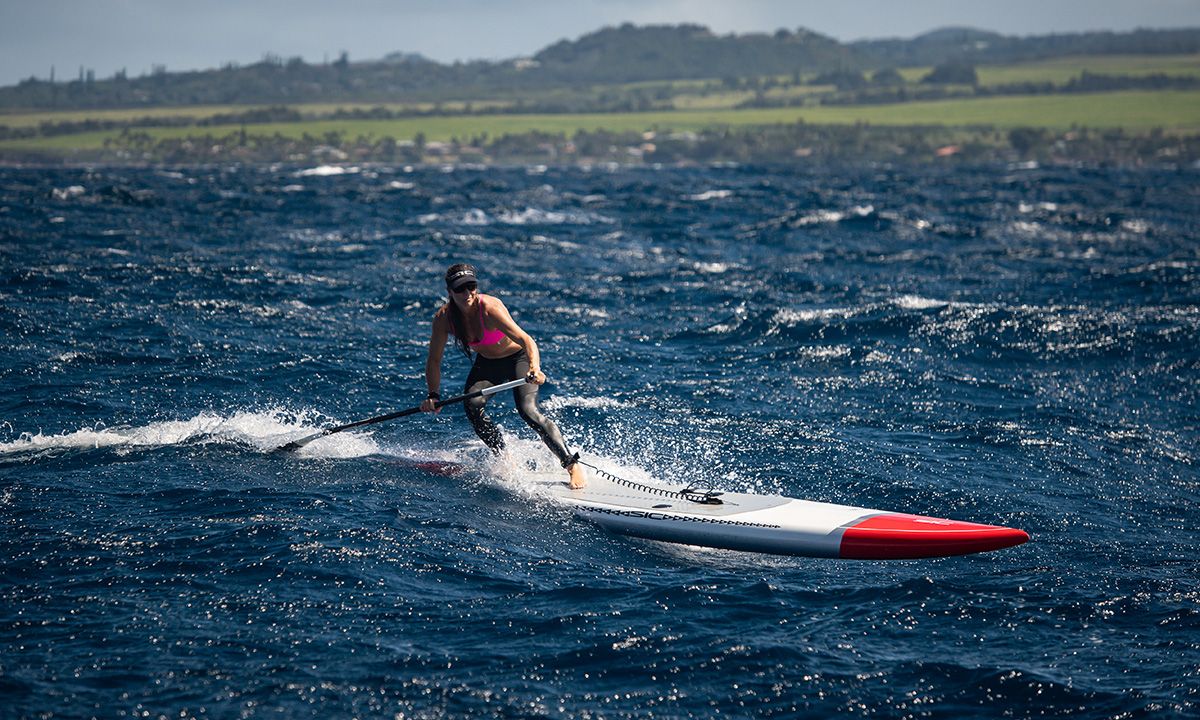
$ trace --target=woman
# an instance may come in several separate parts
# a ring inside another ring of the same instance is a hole
[[[434,315],[425,372],[429,393],[421,408],[423,412],[436,412],[435,404],[441,398],[439,393],[442,357],[449,336],[453,335],[457,346],[470,358],[473,350],[476,354],[464,391],[469,393],[526,376],[530,382],[513,390],[514,400],[519,414],[540,436],[568,472],[572,489],[582,488],[587,483],[577,455],[569,451],[556,425],[542,414],[536,404],[538,388],[546,379],[540,368],[539,350],[533,339],[518,326],[503,303],[498,298],[480,293],[475,268],[467,264],[455,264],[448,269],[445,278],[449,299]],[[497,454],[504,448],[504,442],[500,430],[484,413],[487,397],[476,397],[465,401],[466,414],[479,438]]]

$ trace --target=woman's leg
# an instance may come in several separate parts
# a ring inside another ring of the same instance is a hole
[[[567,448],[559,430],[554,422],[544,416],[536,405],[537,391],[537,385],[528,384],[514,390],[514,398],[519,414],[524,421],[539,434],[543,441],[565,467],[578,459]]]
[[[565,469],[578,460],[578,456],[569,451],[556,424],[542,413],[537,405],[538,386],[530,382],[513,390],[514,402],[522,419],[537,432],[543,441],[559,460]],[[527,356],[522,352],[516,364],[517,378],[528,374],[529,364]]]
[[[464,403],[465,413],[478,437],[497,455],[504,449],[504,442],[500,429],[486,414],[484,409],[487,401],[487,397],[482,396],[468,399]],[[487,375],[477,359],[466,382],[465,393],[475,392],[496,384],[484,376]]]

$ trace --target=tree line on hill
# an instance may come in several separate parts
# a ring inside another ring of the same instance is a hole
[[[161,65],[142,77],[130,77],[124,70],[107,79],[96,79],[93,72],[80,68],[79,78],[64,82],[31,78],[0,90],[0,110],[84,109],[256,104],[274,105],[319,102],[410,103],[474,99],[508,101],[564,90],[575,90],[575,103],[584,93],[596,94],[596,86],[654,82],[780,76],[803,77],[871,72],[906,66],[1001,63],[1083,54],[1200,53],[1200,30],[1140,30],[1129,33],[1088,33],[1018,38],[973,30],[947,29],[908,40],[874,40],[846,44],[804,29],[782,29],[770,34],[718,35],[699,25],[637,27],[628,24],[553,44],[529,58],[511,61],[442,64],[401,52],[377,61],[351,62],[345,54],[332,63],[310,64],[301,59],[268,56],[258,63],[203,71],[169,72]]]
[[[1200,29],[1159,30],[1141,29],[1125,33],[1095,32],[1019,37],[966,28],[944,28],[910,39],[867,40],[850,43],[848,47],[871,65],[907,67],[930,66],[953,60],[977,64],[1007,64],[1081,55],[1151,55],[1192,54],[1200,52]]]

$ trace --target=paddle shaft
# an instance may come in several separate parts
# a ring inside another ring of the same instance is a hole
[[[353,422],[327,429],[281,446],[278,450],[289,451],[298,449],[319,438],[346,430],[396,419],[421,412],[421,405],[400,411]],[[528,382],[527,377],[439,401],[434,404],[435,409],[477,397],[484,397],[521,386]]]

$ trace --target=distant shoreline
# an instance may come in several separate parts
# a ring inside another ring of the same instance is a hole
[[[736,164],[800,167],[828,163],[941,164],[966,163],[1097,165],[1188,167],[1200,165],[1200,134],[1156,130],[1132,133],[1119,128],[1054,130],[1034,127],[977,127],[866,125],[818,125],[800,122],[791,124],[728,126],[682,131],[580,130],[573,133],[532,131],[445,141],[398,141],[394,138],[334,133],[294,137],[260,134],[250,125],[233,132],[158,136],[140,129],[123,129],[98,147],[52,151],[0,145],[0,167],[130,166],[149,167],[223,165],[315,167],[327,166],[517,166],[540,165],[567,167],[607,164],[635,166]]]

